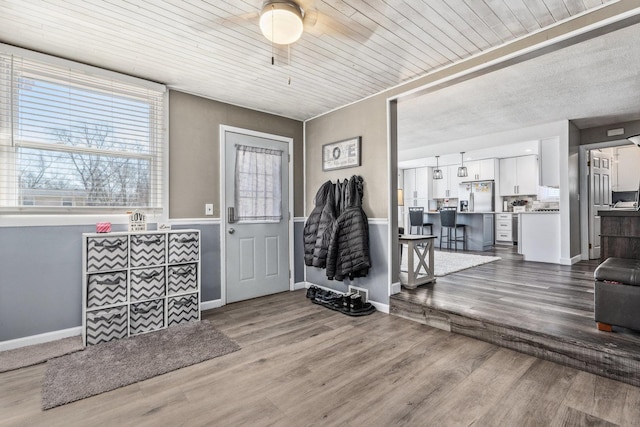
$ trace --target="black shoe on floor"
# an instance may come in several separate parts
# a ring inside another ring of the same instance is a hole
[[[314,299],[319,288],[313,285],[311,285],[307,290],[306,294],[306,298]]]
[[[350,300],[349,311],[351,312],[355,312],[360,311],[363,307],[363,302],[360,294],[354,294],[350,296]]]

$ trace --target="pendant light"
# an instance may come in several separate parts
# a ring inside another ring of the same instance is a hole
[[[461,165],[462,166],[458,167],[457,176],[460,177],[467,177],[468,175],[467,167],[464,166],[464,157],[463,159],[464,152],[461,152]]]
[[[436,167],[433,171],[433,178],[434,180],[439,179],[443,179],[443,175],[442,171],[439,167],[439,156],[435,156],[436,158]]]

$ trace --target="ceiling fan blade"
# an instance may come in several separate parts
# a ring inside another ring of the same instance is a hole
[[[323,7],[335,9],[331,14],[331,18],[326,14],[314,7],[314,0],[302,0],[298,2],[305,12],[303,24],[305,33],[318,37],[325,35],[352,39],[360,43],[366,42],[373,35],[373,30],[358,22],[357,18],[361,16],[359,12],[351,6],[340,0],[323,3]]]
[[[222,17],[214,19],[206,20],[199,22],[194,22],[188,26],[197,31],[208,32],[217,30],[222,26],[229,28],[238,27],[238,26],[257,25],[259,17],[259,12],[252,12],[240,15],[233,15],[226,17]]]

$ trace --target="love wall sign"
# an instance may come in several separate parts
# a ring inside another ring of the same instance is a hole
[[[361,166],[361,136],[323,145],[322,147],[323,171],[347,168]]]

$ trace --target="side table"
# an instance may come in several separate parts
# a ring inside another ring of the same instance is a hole
[[[413,289],[422,284],[431,283],[436,281],[434,274],[434,242],[437,237],[433,235],[399,235],[399,241],[400,249],[404,243],[408,245],[408,252],[407,275],[406,284],[402,279],[402,273],[400,276],[401,284],[406,288]],[[416,254],[417,256],[417,265],[416,262]]]

